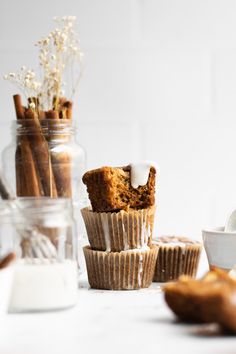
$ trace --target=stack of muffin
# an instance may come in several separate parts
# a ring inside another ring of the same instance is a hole
[[[83,181],[86,186],[91,204],[91,207],[82,209],[82,214],[85,224],[90,245],[83,248],[86,262],[89,283],[92,288],[102,289],[125,290],[131,290],[149,287],[153,278],[158,252],[158,246],[152,244],[152,232],[154,220],[155,206],[155,182],[156,172],[155,168],[148,163],[145,162],[125,167],[104,167],[87,172],[83,177]]]

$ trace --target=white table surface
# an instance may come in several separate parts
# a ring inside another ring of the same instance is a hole
[[[0,338],[0,354],[59,354],[122,353],[148,354],[155,353],[177,353],[181,350],[181,354],[207,353],[218,354],[236,354],[236,336],[222,336],[214,334],[209,326],[184,325],[176,322],[173,315],[164,303],[163,294],[157,284],[153,284],[150,288],[137,291],[101,291],[89,289],[87,282],[83,279],[80,283],[80,288],[78,292],[78,303],[76,307],[66,311],[32,314],[9,314],[6,319],[4,327],[5,334]]]

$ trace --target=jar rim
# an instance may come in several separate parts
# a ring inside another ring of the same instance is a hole
[[[34,135],[38,133],[40,129],[41,134],[46,135],[48,134],[53,135],[57,135],[57,136],[61,135],[66,136],[75,134],[77,130],[77,126],[70,120],[66,119],[44,119],[36,121],[32,119],[19,119],[17,120],[13,120],[11,126],[13,135]],[[40,121],[40,125],[36,124]]]
[[[60,197],[62,198],[38,197],[18,197],[17,200],[22,211],[27,215],[34,215],[48,213],[53,214],[62,213],[60,212],[67,213],[65,212],[71,213],[73,206],[71,198],[66,198]],[[17,208],[11,208],[10,205],[11,201],[0,200],[0,220],[7,220],[7,221],[12,219],[12,217],[16,217],[19,213]]]
[[[17,199],[25,214],[26,213],[32,214],[45,213],[55,213],[63,211],[63,212],[72,210],[72,201],[70,198],[66,198],[60,197],[61,198],[41,197],[20,197]]]

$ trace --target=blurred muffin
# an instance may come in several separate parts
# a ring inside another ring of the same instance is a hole
[[[195,278],[198,267],[202,246],[199,242],[190,239],[185,237],[167,236],[165,237],[161,237],[157,240],[153,240],[153,244],[159,246],[159,250],[153,281],[158,282],[164,282],[173,281],[178,279],[180,275],[188,275]]]
[[[186,322],[209,323],[217,323],[226,330],[231,332],[236,333],[236,305],[235,301],[236,295],[236,281],[230,277],[227,273],[219,269],[216,269],[207,273],[206,276],[199,280],[195,280],[187,276],[181,276],[178,282],[166,284],[164,288],[165,298],[168,305],[178,318]]]

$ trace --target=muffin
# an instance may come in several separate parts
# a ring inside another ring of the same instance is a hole
[[[165,282],[177,280],[180,275],[188,275],[195,278],[199,262],[201,250],[202,247],[200,243],[185,237],[167,236],[165,237],[161,237],[156,240],[152,243],[159,246],[159,250],[153,281],[158,282]]]
[[[236,305],[234,300],[236,297],[236,281],[230,277],[227,273],[219,269],[214,269],[216,270],[208,272],[206,276],[199,280],[195,280],[187,276],[181,276],[178,282],[168,284],[164,287],[165,299],[170,308],[180,320],[187,322],[206,323],[217,323],[226,330],[231,332],[236,333]]]
[[[108,251],[117,252],[130,249],[142,248],[151,244],[155,210],[155,206],[150,208],[134,210],[136,209],[129,209],[129,211],[122,210],[118,212],[94,212],[89,208],[82,209],[81,211],[85,224],[90,245],[93,250]]]
[[[96,289],[119,290],[134,290],[142,288],[146,288],[150,286],[152,282],[158,251],[158,247],[156,246],[147,247],[142,250],[133,250],[118,252],[106,252],[93,250],[88,246],[84,247],[84,252],[86,263],[89,283],[91,287]]]
[[[132,171],[135,171],[135,167],[130,166],[123,167],[104,167],[89,171],[83,175],[83,183],[86,185],[93,211],[98,212],[107,212],[112,211],[127,210],[128,208],[141,209],[147,208],[153,206],[155,203],[155,183],[156,169],[152,166],[148,167],[147,181],[144,180],[145,184],[139,185],[135,185],[132,182]]]

